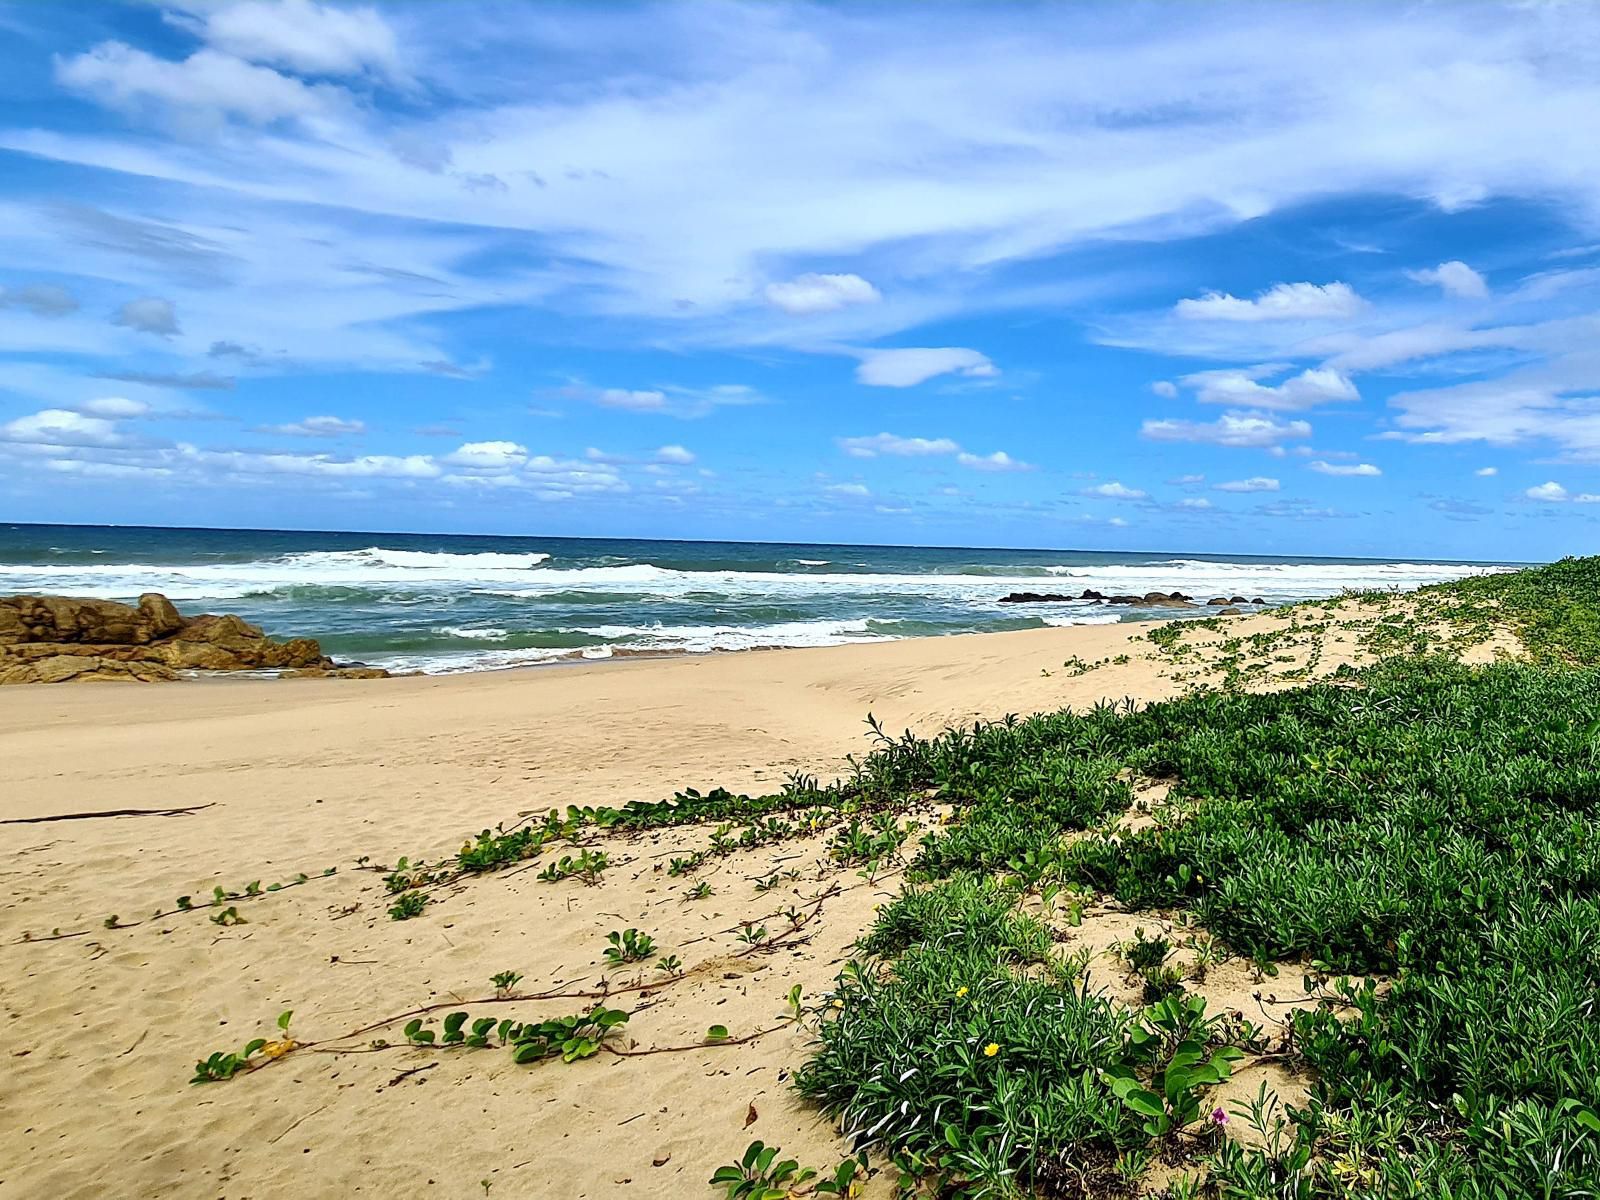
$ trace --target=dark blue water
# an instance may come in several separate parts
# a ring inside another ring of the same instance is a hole
[[[1171,613],[1076,603],[1018,608],[997,603],[1010,590],[1136,592],[1180,590],[1196,597],[1242,594],[1276,603],[1335,594],[1349,587],[1409,587],[1477,572],[1487,565],[1338,559],[1069,551],[190,529],[0,524],[0,594],[26,591],[130,599],[145,591],[163,591],[185,611],[235,611],[277,636],[317,636],[330,653],[400,669],[463,670],[625,653],[664,653],[812,645],[1147,618]]]

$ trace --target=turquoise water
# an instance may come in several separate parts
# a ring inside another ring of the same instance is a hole
[[[1172,610],[1078,602],[1017,607],[997,603],[1009,591],[1137,593],[1180,590],[1203,601],[1216,594],[1261,597],[1273,604],[1335,594],[1348,587],[1406,588],[1492,569],[1495,564],[1072,551],[148,528],[0,524],[0,593],[34,592],[130,599],[145,591],[163,591],[185,611],[235,611],[276,636],[317,636],[330,654],[398,669],[469,670],[634,653],[673,653],[828,644],[1176,616]]]

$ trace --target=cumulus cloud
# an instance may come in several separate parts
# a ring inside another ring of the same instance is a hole
[[[1562,484],[1552,481],[1547,482],[1526,489],[1524,495],[1531,500],[1549,503],[1564,503],[1568,502],[1584,504],[1600,503],[1600,494],[1586,493],[1572,494]]]
[[[119,308],[113,318],[113,323],[141,332],[164,336],[174,336],[180,332],[174,304],[170,300],[157,297],[142,297],[125,303]]]
[[[859,458],[873,458],[882,455],[908,457],[932,456],[953,454],[960,451],[960,444],[948,438],[905,437],[885,432],[876,435],[838,438],[837,443],[848,456]]]
[[[1283,373],[1287,368],[1277,364],[1266,364],[1254,367],[1212,370],[1183,376],[1182,383],[1195,390],[1199,402],[1278,411],[1308,410],[1325,403],[1352,402],[1360,399],[1359,392],[1350,379],[1339,371],[1327,368],[1310,368],[1275,385],[1265,385],[1259,381]]]
[[[0,308],[13,307],[25,309],[40,317],[59,317],[71,314],[79,308],[79,302],[67,288],[56,285],[36,284],[14,289],[0,288]]]
[[[1176,506],[1180,509],[1193,510],[1206,510],[1213,507],[1210,501],[1203,497],[1190,497],[1177,500]]]
[[[1285,441],[1309,438],[1312,434],[1312,426],[1304,420],[1285,421],[1269,415],[1243,412],[1226,412],[1214,422],[1198,422],[1176,419],[1144,420],[1140,435],[1150,440],[1169,442],[1190,442],[1240,448],[1269,448],[1279,446]]]
[[[444,458],[444,462],[453,466],[481,470],[506,470],[522,466],[529,460],[529,452],[526,446],[507,440],[464,443]]]
[[[1153,394],[1166,399],[1175,399],[1179,394],[1177,386],[1173,382],[1166,380],[1160,380],[1151,384],[1150,389]]]
[[[1123,500],[1142,500],[1148,498],[1145,491],[1128,487],[1116,480],[1083,489],[1082,494],[1088,496],[1108,498]]]
[[[365,433],[365,423],[359,420],[347,419],[329,415],[308,417],[298,422],[260,427],[263,432],[302,437],[335,437]]]
[[[824,274],[806,273],[788,281],[769,284],[763,292],[768,303],[791,315],[807,315],[831,312],[854,305],[876,303],[882,299],[881,293],[870,282],[856,274]]]
[[[1372,477],[1381,476],[1382,472],[1377,466],[1365,463],[1343,464],[1334,464],[1321,460],[1316,460],[1307,465],[1310,470],[1325,475],[1343,477]]]
[[[116,444],[120,439],[112,420],[65,409],[47,409],[9,421],[0,427],[0,441],[37,446],[104,446]]]
[[[1216,484],[1214,490],[1231,493],[1250,493],[1275,492],[1280,490],[1280,481],[1274,478],[1258,476]]]
[[[1241,322],[1344,319],[1358,315],[1366,308],[1366,302],[1347,284],[1340,282],[1319,285],[1308,282],[1278,284],[1250,300],[1219,292],[1209,292],[1197,299],[1181,299],[1173,309],[1178,316],[1185,319]]]
[[[260,126],[288,118],[306,118],[325,112],[332,98],[328,90],[205,47],[182,61],[163,59],[121,42],[106,41],[81,54],[56,61],[56,79],[65,86],[85,94],[108,107],[136,113],[153,108],[186,121],[234,117]]]
[[[986,455],[963,452],[958,454],[956,460],[960,465],[975,470],[993,472],[1013,472],[1030,471],[1036,468],[1032,464],[1015,459],[1003,451],[996,451]]]
[[[342,7],[303,0],[247,0],[198,9],[193,24],[196,33],[216,49],[252,62],[269,64],[310,75],[345,75],[373,70],[389,75],[400,74],[400,53],[396,34],[374,7]]]
[[[1491,466],[1476,469],[1474,475],[1478,477],[1493,477],[1498,475],[1498,468]]]
[[[870,386],[902,388],[914,386],[934,377],[949,374],[979,378],[993,377],[999,374],[998,368],[982,353],[971,349],[950,347],[946,348],[908,348],[866,351],[856,370],[856,378],[860,383]]]
[[[655,457],[658,462],[676,465],[690,465],[696,461],[696,456],[682,445],[670,444],[659,447],[655,453]]]
[[[1415,282],[1439,286],[1446,295],[1464,299],[1482,300],[1488,298],[1489,290],[1484,277],[1465,263],[1458,260],[1440,263],[1436,268],[1406,271],[1406,275]]]

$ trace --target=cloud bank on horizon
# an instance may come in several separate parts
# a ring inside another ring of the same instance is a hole
[[[1592,549],[1600,488],[1600,191],[1600,9],[1584,6],[1150,6],[691,4],[339,4],[305,0],[144,0],[91,7],[0,5],[6,103],[0,126],[0,496],[13,519],[1528,559]]]

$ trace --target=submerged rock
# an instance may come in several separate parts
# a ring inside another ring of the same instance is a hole
[[[323,654],[317,640],[300,637],[279,643],[236,615],[202,615],[186,619],[165,595],[146,593],[133,606],[107,600],[31,595],[0,597],[0,684],[110,679],[150,682],[177,679],[180,671],[286,670],[339,677],[379,677],[388,672],[358,664],[341,666]]]

